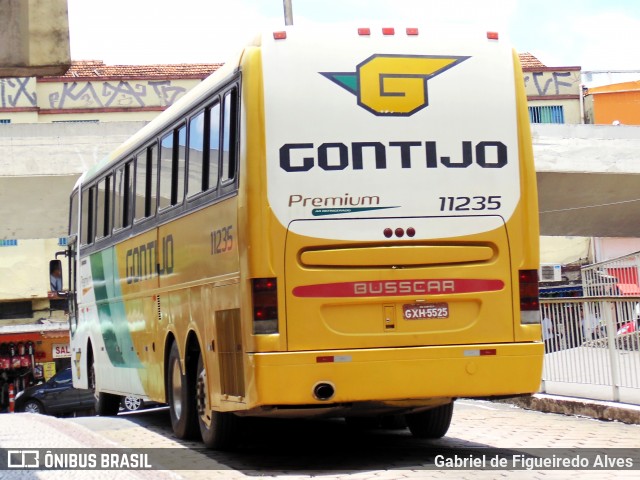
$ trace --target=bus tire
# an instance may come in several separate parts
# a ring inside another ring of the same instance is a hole
[[[453,410],[453,402],[422,412],[406,415],[406,419],[407,425],[413,436],[417,438],[430,439],[442,438],[447,432],[451,422]]]
[[[100,392],[96,392],[96,383],[95,362],[92,355],[91,355],[89,375],[89,388],[94,391],[95,405],[94,410],[96,415],[101,416],[114,416],[118,414],[121,400],[121,396]]]
[[[171,347],[168,364],[167,387],[167,392],[172,428],[175,435],[180,439],[191,439],[197,437],[198,429],[196,414],[195,383],[194,375],[189,375],[182,371],[178,347],[175,341]]]
[[[95,411],[97,415],[102,416],[114,416],[118,414],[121,401],[121,397],[118,395],[111,394],[103,392],[100,392],[96,394],[94,392],[95,400]]]
[[[196,396],[197,412],[199,428],[203,443],[208,448],[218,450],[227,450],[233,447],[236,443],[238,435],[239,421],[238,417],[232,413],[228,412],[220,412],[212,410],[210,403],[207,398],[208,393],[207,386],[207,377],[202,353],[200,353],[197,368]]]

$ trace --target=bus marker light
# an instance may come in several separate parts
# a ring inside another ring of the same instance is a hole
[[[499,39],[499,35],[498,32],[487,32],[487,38],[491,40],[497,40]]]
[[[400,228],[396,228],[395,233],[396,236],[400,238],[404,236],[404,229]]]
[[[316,362],[319,363],[342,363],[351,362],[353,358],[349,355],[338,355],[336,356],[320,356],[316,357]]]
[[[287,37],[286,31],[277,31],[279,32],[274,32],[273,35],[274,39],[279,40],[284,39],[288,38]]]
[[[418,28],[407,28],[406,30],[406,34],[410,36],[413,36],[418,35],[419,31],[418,32]]]
[[[382,31],[383,35],[394,35],[395,33],[395,29],[391,27],[387,28],[382,28]]]
[[[387,228],[385,229],[384,229],[383,233],[386,238],[391,238],[391,237],[393,234],[393,232],[391,228]]]
[[[409,227],[406,231],[407,236],[410,237],[414,237],[416,232],[415,233],[415,229],[413,227]]]
[[[358,28],[358,34],[362,36],[366,36],[370,35],[370,28]]]
[[[475,349],[473,350],[464,350],[463,354],[464,354],[465,357],[488,356],[495,356],[497,353],[496,349]]]

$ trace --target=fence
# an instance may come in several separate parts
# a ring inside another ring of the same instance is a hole
[[[640,405],[640,324],[640,296],[594,296],[578,298],[541,299],[541,310],[545,355],[541,391],[546,393],[622,402]]]

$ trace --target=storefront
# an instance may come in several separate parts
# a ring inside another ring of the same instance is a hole
[[[71,357],[69,345],[69,332],[67,323],[58,322],[47,325],[37,324],[6,326],[0,327],[0,412],[7,411],[9,400],[9,387],[13,384],[15,393],[41,381],[46,381],[58,371],[71,365]]]

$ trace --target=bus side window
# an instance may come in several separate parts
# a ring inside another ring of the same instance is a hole
[[[207,190],[216,189],[218,185],[219,174],[220,138],[220,105],[218,102],[209,109],[210,126],[209,131],[209,157],[207,181]]]
[[[81,244],[86,245],[92,243],[94,230],[93,225],[94,219],[93,211],[94,213],[94,199],[95,195],[93,186],[92,188],[87,188],[82,191],[82,206],[81,229]]]
[[[157,189],[158,153],[157,144],[155,143],[147,148],[147,193],[145,201],[145,216],[150,217],[155,216],[157,209]]]
[[[177,130],[177,143],[173,146],[177,150],[175,154],[176,156],[175,166],[176,170],[174,174],[175,188],[175,198],[172,199],[172,205],[179,204],[183,202],[185,195],[185,179],[186,161],[187,129],[185,124]]]
[[[134,221],[135,221],[145,218],[145,201],[146,197],[147,167],[146,150],[137,155],[134,160],[135,169],[134,198],[133,206],[134,210]]]
[[[203,110],[189,121],[189,140],[188,163],[187,196],[192,197],[197,194],[206,189],[204,173],[204,163],[206,158],[204,145],[205,139],[204,133],[205,127],[205,112]]]
[[[222,143],[222,169],[221,184],[232,182],[235,178],[236,170],[236,152],[237,130],[237,88],[234,87],[224,95],[223,112],[224,117]]]
[[[70,236],[73,235],[77,235],[78,231],[78,195],[77,191],[74,191],[70,199],[70,213],[69,228],[68,232]]]
[[[173,155],[173,132],[171,132],[161,139],[160,160],[160,177],[159,200],[159,208],[165,208],[171,206],[172,192]]]
[[[109,175],[101,180],[98,184],[97,190],[96,213],[96,240],[107,236],[110,234],[110,194],[111,176]]]
[[[132,162],[130,161],[116,170],[115,179],[114,204],[114,231],[131,225],[131,213],[132,181],[131,168]]]
[[[136,169],[134,217],[136,221],[154,216],[156,212],[157,167],[157,152],[156,143],[140,152],[135,161],[135,169]]]

